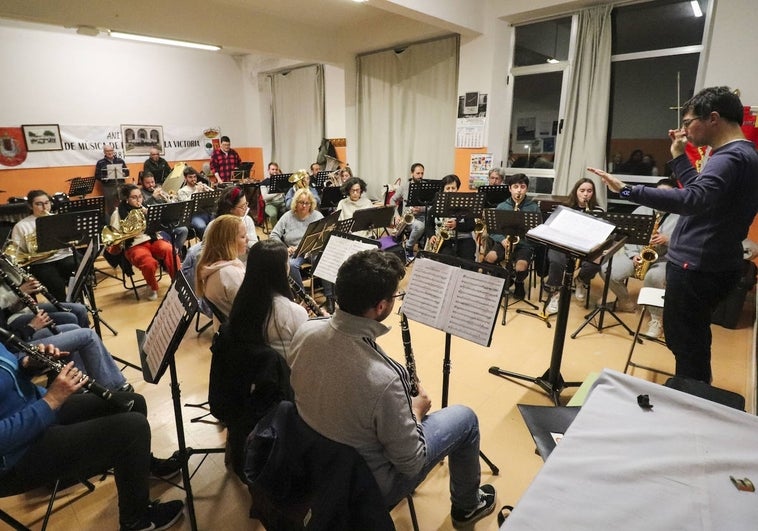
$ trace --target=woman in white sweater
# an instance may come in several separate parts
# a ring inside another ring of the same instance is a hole
[[[237,257],[247,250],[248,239],[246,227],[243,221],[235,215],[225,214],[215,219],[206,232],[201,255],[197,265],[195,284],[197,296],[209,301],[224,317],[228,317],[231,311],[232,305],[238,290],[245,276],[245,266]],[[213,318],[217,329],[220,324],[218,318]]]

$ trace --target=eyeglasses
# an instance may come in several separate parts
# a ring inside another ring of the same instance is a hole
[[[402,298],[405,296],[406,292],[404,291],[399,291],[393,295],[392,298]]]
[[[688,128],[691,124],[693,122],[697,120],[701,120],[703,118],[701,117],[693,117],[695,118],[686,119],[682,120],[681,126],[684,129]]]
[[[247,202],[239,204],[232,208],[239,209],[245,209],[248,207],[248,203]]]
[[[310,206],[311,204],[311,202],[309,201],[298,201],[297,204],[299,205],[303,205]]]
[[[43,201],[45,202],[39,201],[35,201],[37,202],[33,202],[34,207],[35,206],[42,207],[50,205],[52,203],[49,201]]]
[[[142,200],[143,198],[142,194],[138,195],[130,195],[128,198],[128,199],[133,200]]]

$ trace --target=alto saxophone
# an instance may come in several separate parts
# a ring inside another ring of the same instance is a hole
[[[634,279],[643,280],[651,264],[655,262],[658,258],[658,254],[653,245],[647,244],[640,252],[640,262],[634,262]],[[651,239],[658,231],[662,218],[662,213],[656,213],[653,228],[651,234]]]

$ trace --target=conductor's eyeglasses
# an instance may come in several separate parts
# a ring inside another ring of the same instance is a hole
[[[687,119],[683,119],[681,124],[684,129],[688,128],[691,124],[694,121],[702,119],[701,117],[694,117]]]
[[[406,292],[404,291],[399,291],[393,295],[392,298],[402,298],[405,296]]]

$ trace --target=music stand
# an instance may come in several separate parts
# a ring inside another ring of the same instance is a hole
[[[161,203],[150,205],[147,212],[146,219],[146,234],[154,234],[160,231],[166,231],[170,236],[173,252],[174,270],[178,272],[179,266],[177,259],[177,251],[175,248],[175,240],[174,229],[181,226],[187,226],[190,222],[192,213],[196,210],[195,205],[195,199],[173,203]]]
[[[394,217],[395,208],[392,206],[384,206],[380,207],[375,207],[357,210],[353,214],[353,223],[350,232],[367,231],[374,231],[379,228],[383,228],[391,225]]]
[[[328,186],[320,190],[321,203],[320,204],[320,210],[331,209],[336,208],[344,196],[342,193],[341,187]]]
[[[561,391],[566,387],[578,387],[583,382],[565,382],[560,372],[570,304],[571,287],[577,259],[592,260],[602,255],[603,251],[613,246],[614,242],[611,236],[588,252],[583,252],[558,244],[553,241],[533,236],[528,237],[533,240],[566,255],[566,265],[560,290],[560,298],[549,368],[540,376],[530,376],[504,370],[494,366],[489,368],[489,373],[508,379],[517,379],[531,382],[539,386],[548,396],[556,406],[560,405],[559,400]]]
[[[286,193],[290,189],[292,185],[289,181],[290,176],[291,177],[292,173],[288,173],[284,174],[279,174],[271,175],[270,178],[269,193]]]
[[[213,191],[196,192],[191,195],[191,199],[195,201],[195,212],[199,212],[206,213],[213,217],[215,216],[218,206],[218,201],[221,195],[221,190],[211,190]]]
[[[590,324],[601,333],[606,328],[619,325],[626,329],[630,336],[635,334],[630,327],[623,322],[615,312],[607,303],[607,299],[612,271],[613,257],[622,246],[622,244],[613,250],[609,250],[601,259],[600,263],[607,262],[602,295],[600,304],[591,312],[585,316],[585,320],[570,337],[574,340],[584,327]],[[654,216],[648,215],[617,213],[606,213],[600,212],[595,215],[616,225],[615,234],[625,236],[624,244],[645,245],[649,243],[654,222]],[[607,311],[617,322],[609,326],[604,326],[604,315]],[[597,323],[592,321],[597,315]]]
[[[93,196],[95,197],[82,198],[61,203],[58,210],[59,214],[73,212],[96,210],[100,213],[101,219],[104,215],[105,200],[103,196]]]
[[[296,250],[292,256],[295,257],[303,256],[310,253],[315,253],[321,250],[324,246],[329,233],[333,231],[338,222],[339,213],[335,212],[325,217],[309,224]]]
[[[94,176],[100,179],[105,200],[105,222],[107,223],[112,213],[115,209],[119,201],[119,187],[126,182],[125,177],[129,175],[128,168],[124,168],[119,164],[111,164],[101,169],[101,174]]]
[[[349,233],[353,232],[352,228],[354,223],[354,218],[347,218],[349,219],[339,220],[334,228],[333,233],[349,234]]]
[[[423,179],[418,181],[411,180],[409,184],[409,191],[405,206],[423,206],[428,207],[433,204],[438,193],[442,187],[440,180]]]
[[[245,180],[250,178],[250,175],[254,165],[254,162],[241,162],[238,168],[232,170],[231,177],[231,181],[240,180]]]
[[[448,405],[451,365],[451,344],[452,334],[489,348],[502,292],[505,288],[505,269],[489,264],[484,264],[452,256],[420,251],[406,289],[401,310],[409,319],[422,323],[445,332],[445,352],[443,362],[442,409]],[[451,267],[443,268],[448,275],[440,292],[440,275],[434,273],[437,267],[426,270],[425,259]],[[499,475],[499,468],[480,451],[480,456],[492,470],[493,475]],[[428,289],[432,283],[439,298],[430,302]],[[468,319],[462,318],[461,312],[474,315]],[[449,318],[444,317],[445,310],[450,313]],[[482,333],[488,328],[488,338]]]
[[[484,199],[484,208],[494,208],[496,207],[510,197],[510,191],[508,185],[482,185],[477,188],[477,194],[483,195]]]
[[[311,184],[320,192],[325,189],[330,186],[326,186],[326,183],[333,171],[319,171],[313,176]]]
[[[542,223],[541,212],[509,211],[498,209],[483,209],[484,221],[489,234],[499,234],[507,237],[523,239],[528,231]],[[547,327],[550,328],[549,315],[544,312],[538,314],[528,310],[516,309],[516,313],[532,316],[546,323]],[[504,293],[504,306],[502,324],[506,325],[506,313],[509,306],[510,293],[507,288]],[[513,260],[510,256],[505,265],[509,280],[513,277]],[[516,302],[523,302],[536,311],[539,307],[524,298]],[[512,244],[512,250],[516,244]],[[499,241],[494,244],[500,245]]]
[[[70,180],[68,195],[69,197],[78,196],[83,199],[87,195],[93,192],[96,179],[95,177],[75,177]]]
[[[191,480],[210,453],[225,453],[225,448],[207,448],[195,449],[186,446],[183,424],[180,387],[176,365],[175,354],[188,328],[199,308],[199,303],[182,272],[178,271],[176,276],[146,331],[136,330],[137,339],[144,380],[149,383],[157,384],[165,371],[169,369],[171,381],[171,391],[180,457],[182,465],[183,486],[173,485],[185,489],[188,513],[192,530],[197,531],[197,526]],[[189,458],[196,454],[204,454],[203,458],[190,475]]]

